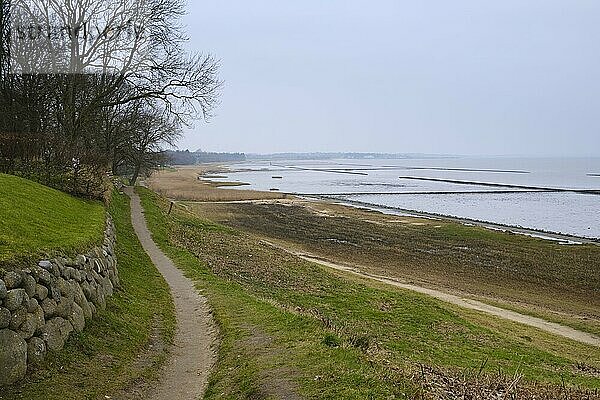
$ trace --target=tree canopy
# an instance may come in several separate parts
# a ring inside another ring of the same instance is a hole
[[[186,8],[183,0],[1,0],[0,31],[2,35],[0,58],[0,171],[23,175],[77,194],[90,196],[97,192],[105,172],[131,175],[133,181],[160,163],[163,145],[173,145],[182,133],[182,128],[196,120],[209,118],[217,103],[221,82],[218,78],[219,61],[210,55],[190,54],[184,50],[187,39],[179,22]]]

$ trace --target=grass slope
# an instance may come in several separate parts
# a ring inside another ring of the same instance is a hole
[[[70,337],[63,352],[50,355],[42,367],[28,376],[25,381],[12,387],[0,389],[0,399],[54,399],[58,400],[115,398],[122,399],[133,398],[134,391],[143,387],[142,382],[150,382],[156,379],[158,370],[166,358],[167,345],[171,343],[175,327],[174,310],[168,287],[141,247],[130,223],[129,202],[125,196],[114,194],[109,211],[115,222],[117,233],[117,257],[121,284],[113,297],[109,299],[107,309],[99,314],[93,321],[87,324],[84,332]]]
[[[393,277],[451,291],[455,290],[487,298],[552,312],[556,315],[572,315],[595,334],[600,328],[600,245],[562,246],[551,241],[504,233],[442,220],[429,220],[383,214],[336,205],[297,202],[293,204],[189,204],[194,212],[234,228],[261,235],[272,241],[285,242],[287,246],[344,264],[353,265],[368,273]]]
[[[433,366],[449,376],[459,376],[466,370],[476,370],[485,362],[484,375],[492,380],[498,370],[509,376],[523,373],[527,389],[540,383],[545,387],[531,390],[552,393],[547,398],[556,398],[562,384],[598,388],[600,381],[595,375],[576,370],[578,365],[597,369],[597,349],[570,343],[554,337],[555,346],[537,347],[530,337],[515,337],[513,333],[486,327],[445,304],[415,293],[383,287],[373,287],[361,281],[336,274],[265,245],[255,238],[239,231],[199,219],[179,208],[170,216],[165,215],[168,202],[145,189],[139,189],[149,226],[157,243],[209,298],[221,329],[222,341],[217,367],[211,378],[206,399],[266,398],[326,398],[353,399],[376,398],[413,398],[423,389],[417,373],[420,364]]]
[[[105,225],[105,209],[99,202],[85,201],[25,179],[0,173],[0,264],[10,263],[14,264],[21,260],[59,251],[68,253],[72,253],[89,248],[94,244],[101,242]]]

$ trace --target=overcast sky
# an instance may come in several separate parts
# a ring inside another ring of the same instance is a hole
[[[189,0],[189,15],[185,18],[192,50],[212,53],[222,61],[221,77],[225,82],[219,108],[208,124],[198,122],[180,143],[180,148],[243,152],[326,151],[405,152],[498,155],[600,155],[600,0],[500,0],[496,1],[362,0]]]

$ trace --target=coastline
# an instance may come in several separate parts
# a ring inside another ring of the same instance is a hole
[[[193,198],[181,199],[178,192],[169,193],[169,183],[181,173],[170,172],[153,178],[149,187],[163,194],[188,212],[204,220],[241,230],[270,243],[277,243],[294,252],[309,254],[332,263],[351,267],[367,275],[382,276],[409,284],[442,291],[557,323],[600,336],[600,318],[598,314],[597,275],[589,275],[590,267],[600,262],[597,242],[559,234],[550,241],[548,233],[458,218],[394,209],[383,210],[363,204],[350,204],[340,199],[305,197],[279,193],[279,197],[273,198],[274,193],[231,189],[231,183],[224,189],[218,189],[219,182],[199,183],[204,171],[215,167],[203,166],[185,170],[186,184],[195,191]],[[561,241],[582,243],[577,246],[561,246]],[[227,194],[214,200],[214,191]],[[517,229],[523,234],[510,234]]]
[[[171,215],[169,200],[144,189],[147,216],[154,219],[155,237],[172,247],[172,253],[210,300],[218,320],[223,321],[223,341],[229,345],[221,348],[213,382],[218,386],[217,395],[240,382],[257,382],[258,387],[273,388],[285,378],[285,398],[312,388],[293,386],[297,377],[315,386],[307,397],[323,397],[323,384],[339,393],[347,381],[353,394],[367,382],[397,386],[403,370],[423,377],[423,365],[441,367],[446,378],[487,360],[477,376],[499,382],[500,370],[514,378],[514,367],[532,388],[548,387],[547,382],[596,388],[597,346],[575,342],[568,327],[600,337],[600,322],[596,300],[588,294],[597,286],[597,280],[581,281],[588,265],[569,255],[586,254],[594,265],[600,256],[597,246],[562,247],[542,241],[496,233],[479,228],[414,217],[397,217],[323,201],[294,198],[274,200],[178,201]],[[489,306],[490,302],[509,299],[518,300],[521,305],[531,304],[525,312],[510,313],[517,307]],[[559,323],[561,333],[538,328],[538,321],[545,328]],[[547,283],[536,288],[528,278],[537,276]],[[542,313],[539,307],[546,305],[560,313]],[[357,370],[362,383],[347,379]],[[364,378],[370,367],[384,370]],[[555,266],[563,267],[564,273],[555,274]],[[208,190],[194,182],[196,190]]]
[[[380,212],[390,215],[407,215],[429,219],[439,219],[458,223],[468,226],[472,225],[481,227],[491,230],[532,237],[559,243],[563,245],[572,245],[589,244],[600,245],[600,237],[593,237],[544,229],[503,223],[448,214],[422,211],[409,208],[395,207],[348,199],[342,199],[337,196],[346,196],[348,193],[302,193],[282,191],[271,191],[252,189],[253,193],[263,193],[266,198],[291,198],[310,199],[357,207]],[[547,192],[551,193],[566,192],[594,195],[598,195],[598,190],[558,189],[545,187],[496,184],[488,184],[499,188],[491,191],[471,192],[477,194],[481,193],[504,194],[535,192]],[[214,172],[199,173],[199,179],[217,187],[247,186],[250,182],[238,182],[234,185],[230,182],[220,182],[215,180]],[[212,165],[211,169],[217,167],[220,173],[226,173],[239,172],[230,165],[219,164],[218,166]],[[399,192],[398,195],[429,194],[458,194],[462,192],[409,192]],[[374,192],[354,193],[355,194],[375,195],[380,193]],[[256,196],[255,200],[261,200],[261,195]],[[380,194],[395,194],[386,192]],[[243,192],[251,190],[240,190]]]
[[[437,213],[426,212],[417,210],[375,204],[353,200],[336,198],[339,194],[302,194],[287,192],[270,192],[259,190],[252,190],[252,192],[265,194],[266,199],[290,198],[309,199],[322,201],[334,204],[339,204],[381,212],[390,215],[406,215],[420,218],[437,219],[459,223],[466,226],[474,225],[495,231],[527,236],[555,242],[564,245],[594,244],[600,246],[600,238],[593,238],[540,229],[497,223],[488,221]],[[233,171],[226,165],[212,165],[203,172],[199,172],[199,178],[205,182],[220,189],[225,187],[230,188],[237,186],[244,186],[251,185],[247,182],[239,182],[235,185],[228,182],[219,182],[203,178],[209,174],[211,179],[217,178],[221,176],[214,176],[215,168],[221,173]],[[524,191],[506,190],[497,193],[521,193]],[[251,198],[239,201],[253,201]],[[238,190],[242,192],[251,192],[248,190]],[[372,192],[365,192],[365,194],[377,194]],[[272,196],[277,193],[281,196]],[[253,200],[265,200],[257,198]]]
[[[538,239],[523,235],[513,235],[486,228],[443,219],[387,214],[380,211],[315,199],[290,198],[286,199],[261,199],[219,202],[187,201],[177,202],[181,207],[202,219],[240,230],[295,252],[313,255],[322,260],[354,268],[368,275],[380,276],[485,302],[508,304],[507,309],[519,309],[520,313],[535,315],[585,331],[600,335],[599,299],[596,292],[598,275],[590,274],[590,266],[598,265],[600,253],[597,245],[562,246],[555,241]]]
[[[335,197],[321,196],[308,196],[304,195],[298,197],[315,198],[325,201],[381,212],[390,215],[405,215],[429,219],[436,219],[456,222],[466,226],[477,226],[492,230],[522,235],[547,240],[554,241],[566,245],[591,244],[600,245],[600,239],[590,238],[531,228],[502,224],[486,221],[453,216],[444,214],[430,213],[421,211],[381,205],[344,199],[336,199]]]

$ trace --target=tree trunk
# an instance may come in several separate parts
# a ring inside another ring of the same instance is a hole
[[[135,186],[136,183],[141,169],[141,163],[137,163],[135,167],[134,173],[131,179],[130,180],[130,186]]]

